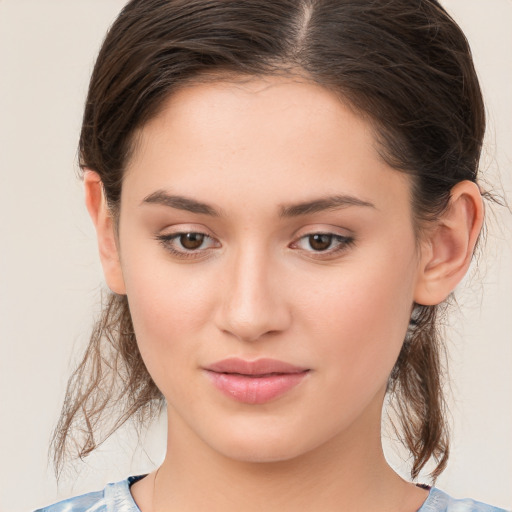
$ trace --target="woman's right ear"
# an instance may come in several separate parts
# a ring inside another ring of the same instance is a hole
[[[100,257],[106,281],[108,286],[114,293],[122,295],[126,294],[125,284],[123,278],[114,220],[110,211],[108,208],[101,179],[97,173],[91,170],[86,170],[84,174],[85,201],[87,208],[96,230]]]

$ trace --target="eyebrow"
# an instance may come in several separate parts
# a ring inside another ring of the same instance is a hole
[[[365,207],[376,209],[375,205],[371,203],[349,195],[333,195],[293,204],[288,204],[280,205],[279,214],[279,218],[290,218],[323,211],[340,209],[352,206]],[[173,195],[162,190],[158,190],[143,199],[142,204],[157,204],[167,206],[176,209],[187,211],[192,213],[208,215],[214,217],[226,217],[226,214],[221,210],[217,209],[211,205],[180,195]]]
[[[218,217],[226,216],[224,214],[212,206],[193,199],[178,195],[171,195],[161,189],[144,198],[141,204],[157,204],[194,213]]]
[[[328,210],[333,210],[345,208],[352,206],[365,207],[377,209],[372,203],[371,203],[349,195],[333,195],[295,204],[287,205],[282,205],[279,213],[279,217],[284,218],[294,217]]]

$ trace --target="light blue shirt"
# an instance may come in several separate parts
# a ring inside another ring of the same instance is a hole
[[[40,509],[34,512],[140,512],[130,492],[130,485],[143,477],[130,477],[120,482],[108,484],[103,490],[68,499],[47,507]],[[436,488],[431,488],[427,499],[417,512],[507,512],[502,509],[469,499],[454,499],[442,491]]]

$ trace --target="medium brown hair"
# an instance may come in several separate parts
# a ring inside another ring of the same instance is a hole
[[[124,171],[134,145],[134,133],[157,114],[170,94],[194,81],[237,76],[299,75],[332,91],[373,125],[381,156],[389,165],[412,176],[413,211],[418,234],[424,224],[437,218],[447,206],[452,186],[463,180],[476,181],[485,124],[484,107],[467,40],[458,26],[436,0],[132,0],[126,5],[110,29],[100,51],[90,82],[79,145],[80,167],[94,170],[100,175],[109,206],[115,216],[119,206]],[[157,412],[164,398],[149,376],[138,350],[126,297],[111,293],[93,332],[84,358],[70,379],[62,414],[53,439],[54,460],[58,471],[72,441],[81,457],[86,455],[129,418],[137,414],[142,422]],[[434,480],[446,466],[449,447],[443,390],[443,349],[436,320],[442,306],[415,305],[403,348],[389,378],[388,393],[399,415],[396,428],[413,457],[411,474],[414,479],[430,459],[435,460]],[[111,427],[98,439],[98,430],[107,414],[112,417]]]

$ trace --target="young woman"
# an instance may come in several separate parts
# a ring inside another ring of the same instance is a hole
[[[468,270],[483,224],[483,203],[477,175],[485,125],[483,101],[465,36],[436,0],[345,1],[339,0],[214,1],[210,0],[133,0],[126,5],[107,35],[93,72],[82,127],[80,151],[88,210],[96,228],[102,265],[111,294],[81,364],[71,379],[54,446],[58,466],[73,442],[84,457],[97,446],[97,430],[114,401],[122,406],[115,427],[134,415],[149,417],[165,403],[168,422],[167,454],[162,465],[150,475],[132,478],[44,509],[50,511],[339,511],[490,511],[499,509],[470,500],[454,500],[437,488],[408,482],[399,477],[383,457],[380,419],[385,397],[396,412],[395,424],[412,456],[411,480],[432,460],[434,481],[446,466],[449,450],[442,386],[442,347],[436,322],[444,304]]]

